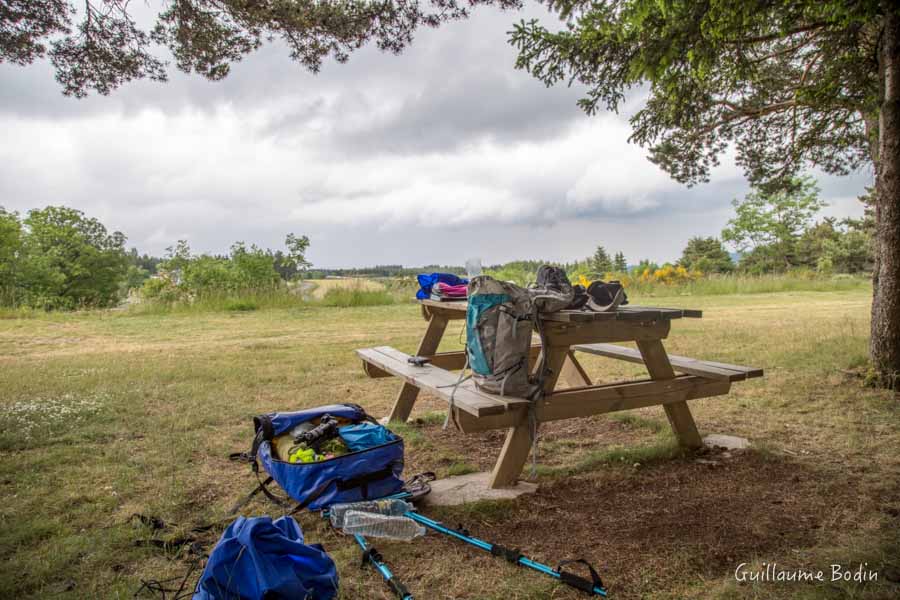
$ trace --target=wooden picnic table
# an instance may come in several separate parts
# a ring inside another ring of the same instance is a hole
[[[701,447],[703,443],[687,403],[694,399],[727,394],[733,381],[762,376],[761,369],[668,355],[661,341],[668,336],[672,319],[702,317],[701,311],[626,305],[610,312],[564,311],[542,315],[548,347],[533,344],[530,355],[531,369],[537,363],[541,353],[546,353],[550,373],[544,380],[544,396],[533,408],[537,422],[545,422],[659,405],[663,407],[680,444],[689,448]],[[505,428],[508,433],[490,479],[490,488],[514,486],[525,463],[532,444],[528,400],[488,394],[477,390],[471,380],[458,384],[459,376],[451,371],[464,368],[466,361],[465,351],[436,353],[450,320],[466,319],[467,302],[421,300],[422,314],[429,323],[415,355],[430,358],[428,365],[416,366],[407,362],[410,356],[387,346],[356,350],[369,377],[397,376],[404,380],[389,416],[389,421],[405,422],[409,417],[420,390],[424,389],[448,401],[453,394],[452,406],[454,422],[465,432]],[[645,364],[650,379],[594,385],[577,359],[577,351]],[[615,345],[614,342],[636,342],[637,349]],[[560,388],[561,381],[569,385]]]

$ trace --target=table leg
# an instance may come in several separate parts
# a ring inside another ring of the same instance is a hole
[[[416,354],[422,356],[435,354],[449,321],[444,316],[432,313],[425,333],[420,343]],[[391,422],[401,422],[405,423],[408,419],[419,392],[418,388],[408,383],[404,382],[398,394],[388,419]]]
[[[703,446],[703,442],[690,411],[686,401],[665,404],[664,408],[671,426],[677,437],[680,445],[690,448],[698,448]],[[675,374],[661,340],[645,340],[636,342],[652,380],[673,379]]]
[[[562,378],[567,382],[570,387],[576,387],[591,386],[591,381],[585,370],[575,356],[575,353],[570,349],[566,354],[567,358],[562,367]]]
[[[491,475],[489,487],[495,489],[515,485],[524,466],[532,446],[531,425],[529,419],[525,419],[523,424],[508,429],[503,447]],[[546,393],[552,393],[560,376],[568,354],[568,347],[555,347],[549,349],[548,365],[550,371],[544,382],[544,389]],[[542,353],[548,350],[542,347]]]

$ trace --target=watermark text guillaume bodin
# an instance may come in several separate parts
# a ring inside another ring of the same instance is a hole
[[[848,566],[837,564],[832,564],[823,569],[811,568],[784,568],[779,566],[777,562],[769,563],[765,562],[758,566],[752,566],[747,563],[740,563],[735,570],[734,577],[739,582],[757,583],[806,582],[814,583],[823,582],[836,582],[840,581],[861,583],[878,581],[878,572],[870,568],[867,562]]]

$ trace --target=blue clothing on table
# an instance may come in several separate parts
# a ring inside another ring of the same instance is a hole
[[[449,273],[433,273],[429,274],[418,274],[417,279],[421,289],[416,294],[416,298],[421,300],[430,298],[432,287],[439,282],[445,283],[449,285],[468,285],[468,279],[457,277],[459,276]]]

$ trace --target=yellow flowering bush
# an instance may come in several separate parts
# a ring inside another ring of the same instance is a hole
[[[654,264],[642,265],[629,272],[618,272],[592,273],[580,270],[574,270],[571,279],[574,284],[579,284],[586,288],[596,279],[607,281],[618,280],[627,291],[639,292],[652,295],[657,286],[674,287],[691,284],[704,278],[705,274],[701,271],[696,269],[690,270],[682,266],[678,266],[666,263],[660,267]]]
[[[667,264],[662,267],[654,270],[646,269],[640,274],[640,281],[643,283],[654,283],[666,285],[676,285],[695,281],[703,276],[702,272],[698,270],[688,270],[682,266],[675,266]]]

